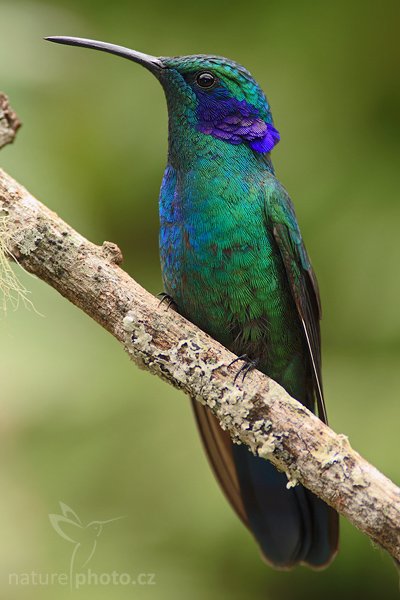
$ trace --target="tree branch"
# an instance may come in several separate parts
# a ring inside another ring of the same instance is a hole
[[[258,371],[253,371],[242,385],[233,382],[237,367],[228,366],[235,356],[195,326],[157,300],[119,268],[123,256],[117,246],[107,241],[100,248],[84,238],[4,172],[0,170],[0,210],[6,215],[8,252],[27,270],[48,283],[112,334],[123,346],[135,363],[157,375],[209,407],[224,428],[228,430],[235,441],[246,444],[255,454],[268,459],[278,468],[287,473],[290,485],[300,482],[345,516],[357,527],[400,561],[400,489],[352,449],[346,436],[335,433],[302,405],[292,398],[275,382]],[[15,133],[15,120],[6,119],[10,130]]]

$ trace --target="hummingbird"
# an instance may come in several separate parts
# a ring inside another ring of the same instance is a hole
[[[320,300],[317,281],[301,235],[293,205],[287,191],[276,177],[270,154],[280,139],[266,96],[249,71],[239,64],[224,57],[204,54],[172,57],[157,57],[114,44],[88,39],[58,36],[45,38],[53,42],[105,51],[128,59],[143,66],[155,76],[164,90],[168,111],[168,158],[159,196],[161,270],[165,295],[182,315],[205,331],[244,361],[240,370],[243,377],[255,367],[282,385],[289,394],[327,422],[321,377]],[[303,485],[288,486],[287,477],[266,460],[253,455],[245,446],[235,444],[207,408],[196,401],[191,401],[207,456],[218,481],[235,512],[254,537],[266,562],[276,568],[287,569],[302,564],[314,568],[326,567],[338,552],[338,514]]]

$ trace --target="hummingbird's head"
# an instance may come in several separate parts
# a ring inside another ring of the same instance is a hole
[[[246,69],[237,63],[221,57],[205,55],[196,55],[183,57],[161,58],[164,67],[159,77],[166,93],[170,114],[175,111],[185,115],[193,126],[202,133],[235,145],[246,144],[253,150],[260,153],[270,152],[279,139],[279,134],[273,125],[272,117],[269,105],[263,92],[257,83]]]
[[[280,139],[279,133],[273,125],[270,107],[262,90],[247,70],[239,64],[222,57],[199,55],[176,57],[155,57],[112,44],[87,39],[66,37],[49,37],[48,40],[59,43],[86,47],[101,50],[122,56],[142,65],[153,73],[163,86],[167,100],[170,120],[178,122],[181,126],[188,125],[203,134],[234,145],[245,144],[256,153],[269,153]]]

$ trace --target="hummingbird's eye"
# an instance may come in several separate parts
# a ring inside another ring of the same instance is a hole
[[[196,77],[196,82],[200,87],[205,88],[209,88],[213,86],[216,81],[216,77],[210,72],[200,72]]]

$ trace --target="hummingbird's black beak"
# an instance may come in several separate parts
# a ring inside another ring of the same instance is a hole
[[[50,36],[43,39],[56,43],[75,46],[79,46],[102,51],[114,54],[128,59],[140,64],[152,72],[153,74],[158,75],[165,68],[162,62],[159,58],[146,54],[121,46],[105,42],[90,39],[62,36]]]

